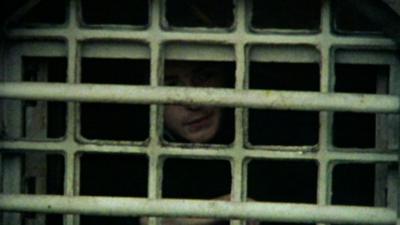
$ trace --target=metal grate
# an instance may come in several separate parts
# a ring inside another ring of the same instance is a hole
[[[2,100],[2,134],[6,135],[0,142],[1,189],[0,204],[4,224],[20,224],[21,216],[7,211],[51,213],[65,214],[64,224],[80,224],[78,214],[110,216],[192,216],[231,219],[233,224],[241,224],[240,220],[253,219],[277,222],[316,223],[391,224],[399,223],[399,188],[398,164],[399,160],[400,64],[394,53],[395,43],[390,39],[380,36],[358,35],[337,35],[333,28],[331,2],[327,0],[321,1],[321,14],[319,31],[313,26],[310,31],[293,27],[281,29],[273,29],[251,20],[260,17],[259,12],[252,16],[252,5],[244,0],[235,0],[233,25],[220,25],[223,27],[170,27],[166,19],[168,15],[165,2],[160,0],[149,1],[149,24],[98,25],[95,19],[86,24],[81,21],[80,2],[72,0],[68,2],[66,23],[31,28],[17,27],[7,29],[8,40],[3,42],[0,93]],[[229,107],[234,107],[235,136],[231,145],[205,145],[165,144],[160,137],[163,129],[161,113],[163,103],[191,103]],[[141,155],[148,160],[147,198],[120,198],[80,196],[81,156],[88,153]],[[168,158],[216,159],[229,162],[232,176],[231,185],[231,201],[163,199],[161,194],[164,163]],[[253,161],[260,161],[312,162],[316,165],[316,200],[314,204],[296,203],[247,202],[248,190],[248,173]],[[149,136],[140,140],[93,140],[83,137],[80,111],[84,103],[108,103],[149,105]],[[312,140],[318,140],[303,144],[268,143],[254,144],[249,138],[251,130],[249,119],[253,109],[262,110],[314,111],[319,125]],[[164,60],[184,60],[199,61],[222,61],[235,63],[235,87],[230,89],[162,87]],[[380,187],[376,193],[376,207],[360,207],[332,204],[332,193],[335,180],[334,169],[338,164],[382,164],[381,170],[387,179],[376,183]],[[41,152],[59,154],[64,157],[63,196],[39,195],[21,195],[21,158],[14,154],[22,152]],[[280,89],[266,90],[252,89],[250,68],[252,63],[306,63],[319,65],[318,87],[312,90]],[[83,58],[140,60],[149,61],[149,85],[89,84],[82,82],[82,62]],[[364,148],[353,146],[341,146],[334,141],[334,118],[341,111],[356,113],[376,113],[375,143]],[[37,124],[24,129],[22,103],[18,100],[66,102],[66,117],[65,134],[52,139],[46,138],[46,134],[31,135],[44,128]],[[338,77],[334,78],[339,64],[360,65],[382,65],[388,68],[388,78],[377,78],[378,82],[387,82],[375,93],[337,93]],[[28,57],[56,57],[67,62],[66,82],[46,82],[39,78],[34,82],[24,82],[23,60]],[[150,218],[150,224],[158,223],[160,219]],[[386,187],[388,192],[387,196],[382,192]],[[397,165],[397,170],[388,165]],[[91,16],[83,14],[84,19]],[[147,21],[140,16],[140,21]]]

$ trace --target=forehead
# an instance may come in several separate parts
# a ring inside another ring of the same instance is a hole
[[[165,70],[164,72],[166,76],[181,75],[192,75],[206,73],[214,73],[219,75],[225,73],[223,67],[217,62],[202,62],[182,61],[167,61],[165,65]]]

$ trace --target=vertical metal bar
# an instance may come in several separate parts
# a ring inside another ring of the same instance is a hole
[[[150,124],[149,131],[150,143],[151,149],[158,149],[154,148],[160,144],[160,134],[162,134],[162,112],[161,107],[154,105],[150,105]],[[160,61],[160,51],[162,51],[162,48],[159,43],[151,43],[151,75],[150,73],[151,78],[150,82],[151,86],[155,87],[159,86],[159,78],[161,70],[162,63]]]
[[[330,112],[319,112],[319,119],[320,124],[319,135],[319,163],[318,172],[317,205],[326,205],[330,204],[331,190],[331,171],[332,165],[325,157],[332,144],[332,122],[333,114]],[[332,77],[334,73],[333,64],[334,66],[331,50],[332,46],[328,40],[331,35],[331,2],[328,0],[321,0],[321,42],[319,46],[321,56],[320,69],[320,91],[323,93],[327,93],[331,92],[333,88]]]
[[[79,184],[75,183],[74,175],[80,172],[75,170],[75,149],[73,149],[75,140],[75,134],[77,127],[76,115],[78,108],[76,103],[67,103],[67,116],[66,139],[69,144],[64,155],[65,159],[64,190],[64,195],[73,196],[75,187],[79,188]],[[68,43],[67,76],[67,83],[76,83],[80,72],[80,66],[79,47],[75,36],[76,32],[79,28],[79,14],[80,0],[71,0],[67,6],[68,24],[69,34],[67,37]],[[64,215],[64,225],[79,225],[79,217],[72,215]]]
[[[65,159],[65,163],[64,182],[64,195],[69,196],[73,196],[74,194],[74,186],[75,176],[74,178],[75,172],[75,162],[74,155],[76,155],[72,152],[68,152],[64,155]],[[75,219],[73,215],[64,215],[64,225],[70,225],[74,224]]]
[[[232,179],[231,200],[238,202],[243,201],[243,197],[245,196],[243,189],[247,184],[247,177],[244,173],[243,168],[243,159],[242,155],[244,150],[243,148],[245,140],[248,134],[244,130],[245,109],[241,108],[235,108],[235,128],[234,149],[237,153],[237,156],[231,162]],[[236,67],[235,72],[235,90],[242,90],[246,87],[245,84],[247,73],[246,49],[245,42],[239,41],[235,43],[235,63]],[[246,0],[236,0],[235,9],[235,22],[236,27],[235,34],[239,37],[246,33]],[[233,220],[229,223],[232,225],[238,225],[243,224],[243,221]],[[240,41],[240,38],[236,39]]]
[[[320,157],[319,158],[318,193],[318,197],[317,197],[319,205],[325,205],[329,204],[330,183],[329,164],[325,157],[326,153],[329,149],[332,143],[332,114],[328,112],[320,112],[320,119],[319,142],[319,153]],[[331,54],[331,48],[330,44],[327,40],[331,34],[330,21],[331,16],[331,12],[330,1],[326,0],[322,0],[321,17],[321,27],[322,37],[320,47],[321,54],[320,71],[320,88],[322,93],[328,93],[332,90],[333,84],[332,86],[331,78],[333,74],[333,64]]]
[[[160,142],[160,134],[162,134],[162,114],[163,112],[160,106],[154,105],[150,105],[150,125],[149,129],[150,144],[149,149],[150,153],[149,162],[148,194],[149,199],[157,199],[161,197],[162,162],[159,157],[158,151]],[[150,84],[153,88],[159,86],[161,74],[163,71],[163,63],[161,57],[162,45],[163,43],[157,38],[161,31],[160,25],[161,19],[163,17],[162,13],[165,6],[163,0],[151,0],[149,7],[149,19],[150,17],[149,26],[149,32],[154,33],[151,35],[154,39],[150,40]],[[149,225],[155,225],[160,224],[160,218],[149,218]]]
[[[150,67],[151,65],[150,72],[150,84],[153,88],[159,86],[160,82],[161,73],[163,72],[163,65],[162,60],[160,56],[162,50],[163,52],[162,43],[157,39],[152,39],[150,42]],[[150,105],[150,133],[149,131],[150,138],[150,145],[154,147],[159,144],[159,133],[162,133],[161,129],[162,127],[159,120],[161,116],[158,112],[159,111],[159,107],[155,105]],[[161,32],[160,25],[159,21],[160,21],[161,8],[163,7],[161,4],[161,0],[153,0],[152,2],[150,15],[151,19],[151,23],[150,27],[151,31],[154,35],[151,36],[156,37]]]
[[[245,82],[246,76],[248,76],[247,72],[246,51],[244,44],[240,43],[235,45],[236,63],[236,70],[235,74],[236,80],[236,85],[235,90],[242,90],[247,86]],[[235,108],[235,142],[234,144],[236,149],[240,150],[244,145],[247,135],[247,130],[243,126],[245,122],[247,124],[248,120],[244,121],[244,114],[245,110],[241,108]]]
[[[79,80],[80,72],[80,55],[79,46],[77,41],[75,37],[70,37],[67,44],[68,52],[67,79],[67,83],[75,83]],[[74,142],[75,136],[76,126],[77,128],[75,117],[76,119],[76,113],[78,109],[75,103],[67,103],[67,118],[66,135],[66,139],[70,141],[70,142]],[[71,0],[69,9],[70,13],[69,15],[70,21],[69,20],[70,25],[69,26],[72,31],[77,28],[77,10],[78,6],[76,5],[81,2],[78,0]]]
[[[162,170],[163,162],[157,154],[156,154],[149,156],[148,182],[148,198],[153,199],[157,199],[161,198],[161,188],[162,174]],[[149,217],[149,224],[152,225],[158,224],[160,220],[160,218]]]

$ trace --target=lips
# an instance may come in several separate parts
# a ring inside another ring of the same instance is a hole
[[[208,127],[211,121],[212,114],[207,114],[207,115],[194,119],[191,120],[183,124],[186,126],[192,131],[197,131],[202,129]]]

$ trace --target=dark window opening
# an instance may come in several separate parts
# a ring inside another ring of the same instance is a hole
[[[335,92],[355,93],[374,94],[378,93],[384,94],[388,93],[388,84],[389,77],[390,67],[386,65],[377,65],[355,64],[335,64]],[[378,90],[378,83],[384,83],[383,90]]]
[[[135,25],[144,26],[148,24],[149,10],[149,1],[145,0],[125,1],[127,0],[114,0],[111,4],[107,1],[83,0],[81,2],[83,22],[91,25],[96,24],[104,24],[127,25]]]
[[[149,60],[118,59],[89,58],[82,58],[82,71],[81,82],[84,83],[107,84],[116,84],[139,85],[148,85],[150,77],[150,64]]]
[[[301,223],[288,223],[278,222],[280,223],[276,222],[261,222],[260,225],[314,225],[316,224],[307,223],[309,224]]]
[[[259,89],[282,90],[307,91],[320,91],[320,78],[319,65],[314,63],[270,63],[250,62],[250,75],[249,77],[250,89]]]
[[[106,104],[86,103],[81,105],[81,111],[80,109],[81,116],[80,120],[81,130],[81,134],[84,138],[91,139],[109,140],[128,141],[145,141],[149,135],[149,106],[137,105],[111,104]]]
[[[375,124],[376,118],[374,114],[360,113],[334,112],[333,135],[333,144],[338,147],[350,147],[367,148],[371,148],[375,147]]]
[[[102,216],[80,216],[80,224],[85,225],[140,225],[139,218],[137,217],[122,217]]]
[[[377,93],[388,93],[389,71],[389,66],[367,65],[336,64],[335,69],[336,73],[335,92],[354,93],[376,94]],[[334,114],[333,131],[333,144],[338,147],[348,147],[371,148],[375,147],[376,137],[376,114],[368,113],[335,112]]]
[[[47,157],[47,194],[51,194],[62,195],[64,194],[64,172],[65,168],[64,163],[64,159],[63,157],[59,155],[49,154]],[[47,214],[46,217],[46,224],[51,225],[59,225],[63,224],[63,216],[60,214]]]
[[[117,155],[103,154],[83,154],[80,159],[81,168],[80,179],[81,186],[80,189],[80,195],[101,196],[147,197],[148,165],[148,161],[147,157],[140,155],[133,155],[121,154]]]
[[[319,121],[318,112],[292,111],[262,110],[251,109],[253,110],[249,110],[249,142],[253,145],[281,145],[285,146],[298,145],[314,145],[318,143],[318,135]]]
[[[67,72],[67,62],[66,58],[62,57],[22,57],[23,69],[23,81],[42,82],[66,82]]]
[[[45,138],[60,138],[65,136],[66,126],[66,103],[62,102],[27,101],[23,101],[24,122],[23,133],[23,137],[36,139]],[[23,57],[23,81],[36,82],[66,82],[67,72],[67,63],[65,58],[57,57],[53,58],[47,57]],[[44,106],[46,110],[42,110]]]
[[[259,160],[252,160],[248,165],[248,182],[247,187],[248,193],[248,197],[258,201],[283,202],[308,203],[316,203],[317,191],[317,177],[318,167],[315,162],[307,161],[281,161]]]
[[[99,196],[137,197],[147,197],[148,173],[148,161],[147,157],[140,155],[131,155],[121,154],[117,155],[101,154],[83,154],[80,159],[81,168],[80,179],[80,195]],[[117,225],[128,224],[139,225],[139,217],[114,217],[92,216],[81,216],[81,225],[106,225],[113,224]]]
[[[145,105],[127,104],[111,104],[89,103],[82,103],[80,113],[81,134],[84,138],[91,139],[116,140],[125,141],[143,141],[147,139],[149,135],[149,106]],[[149,60],[109,59],[102,59],[84,58],[82,61],[82,72],[81,83],[111,84],[144,85],[149,85]]]
[[[43,152],[27,152],[22,155],[24,155],[22,188],[24,194],[45,195],[64,195],[64,167],[65,169],[64,158],[62,155],[52,153],[48,154]],[[28,213],[23,213],[22,216],[25,223],[36,220],[40,217],[44,217],[44,224],[49,225],[61,225],[63,220],[62,214],[46,214],[32,213]],[[7,152],[2,156],[7,158]]]
[[[231,171],[229,162],[220,160],[207,160],[185,159],[167,159],[164,164],[162,188],[162,194],[163,198],[175,198],[198,199],[214,199],[223,196],[230,195],[231,183]]]
[[[164,122],[163,139],[168,142],[190,143],[227,144],[232,143],[234,138],[234,109],[230,108],[222,108],[210,106],[182,105],[171,105],[164,105]],[[191,87],[195,88],[199,87],[222,88],[233,88],[235,83],[234,66],[232,62],[191,61],[177,61],[171,60],[165,62],[164,81],[164,86],[185,87]],[[199,138],[197,137],[207,132],[207,138]]]
[[[234,19],[234,5],[233,0],[221,0],[217,1],[209,0],[189,0],[185,1],[175,0],[166,0],[166,18],[170,26],[177,27],[231,27],[233,23]]]
[[[319,117],[319,112],[291,111],[265,110],[253,109],[249,109],[249,134],[248,139],[250,144],[257,145],[313,145],[318,143]],[[261,63],[251,62],[250,67],[249,85],[251,89],[287,90],[304,91],[319,91],[320,82],[319,75],[319,68],[318,64],[300,63]]]
[[[273,28],[280,29],[298,29],[319,30],[320,24],[321,4],[321,0],[275,0],[271,1],[257,0],[253,0],[253,4],[252,13],[251,23],[252,27],[257,28],[265,28],[269,29]]]
[[[370,206],[374,206],[374,199],[375,177],[375,165],[371,164],[341,164],[335,166],[333,170],[332,199],[332,204],[337,205],[349,205]]]

